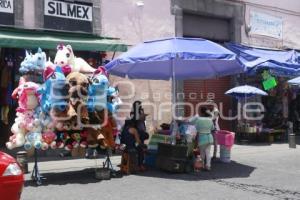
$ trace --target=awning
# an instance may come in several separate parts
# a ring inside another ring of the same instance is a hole
[[[91,51],[118,51],[122,52],[127,51],[127,46],[123,44],[118,40],[113,38],[106,38],[97,36],[90,34],[81,33],[61,32],[45,30],[33,30],[13,28],[4,28],[0,27],[0,47],[19,48],[24,48],[33,49],[40,47],[43,49],[56,49],[57,45],[61,43],[70,44],[74,50]]]
[[[271,50],[256,48],[251,47],[243,45],[231,43],[226,43],[226,47],[237,54],[239,61],[246,67],[248,74],[253,74],[259,71],[266,70],[264,69],[270,70],[271,73],[278,76],[296,76],[300,75],[300,54],[294,50]]]

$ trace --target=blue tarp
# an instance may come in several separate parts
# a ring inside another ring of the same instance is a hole
[[[258,71],[263,71],[261,70],[268,69],[273,74],[279,76],[283,76],[292,77],[300,75],[300,55],[297,51],[293,50],[269,50],[250,47],[238,44],[230,43],[226,43],[226,47],[232,51],[237,54],[239,60],[246,68],[248,74],[254,74]]]

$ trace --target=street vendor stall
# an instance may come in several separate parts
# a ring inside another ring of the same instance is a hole
[[[26,51],[26,57],[21,63],[19,70],[21,75],[18,87],[14,89],[11,95],[13,99],[18,101],[15,120],[11,128],[12,135],[6,143],[6,147],[10,150],[21,147],[28,151],[34,151],[35,164],[32,173],[32,178],[39,185],[42,183],[41,176],[39,172],[37,152],[52,149],[64,149],[69,152],[79,148],[98,148],[103,149],[107,158],[102,167],[109,171],[113,169],[109,158],[111,150],[115,148],[114,133],[117,129],[114,115],[119,106],[120,102],[117,89],[109,85],[108,76],[104,68],[100,66],[96,69],[89,65],[84,59],[75,56],[71,45],[58,44],[57,51],[54,62],[48,60],[45,52],[40,48],[34,54],[30,52]],[[40,82],[36,82],[35,77],[39,77]]]
[[[300,75],[300,70],[299,53],[294,50],[280,50],[282,49],[275,50],[256,48],[239,44],[227,43],[226,47],[236,53],[240,62],[246,69],[245,75],[240,82],[255,85],[261,85],[269,95],[262,97],[260,101],[265,107],[264,117],[260,122],[247,125],[244,130],[248,130],[246,134],[252,137],[253,141],[259,139],[272,143],[274,139],[285,140],[289,120],[294,124],[294,132],[299,132],[300,128],[298,121],[299,106],[297,102],[299,102],[299,89],[295,87],[289,87],[286,81]]]
[[[127,77],[131,79],[172,80],[172,87],[173,94],[172,103],[176,105],[176,80],[193,79],[206,79],[214,77],[218,77],[240,73],[244,71],[244,68],[237,62],[235,54],[221,46],[213,42],[204,39],[188,38],[167,38],[169,39],[164,39],[146,42],[140,44],[130,49],[130,50],[106,65],[106,69],[112,74],[123,77]],[[163,147],[172,150],[176,142],[176,136],[178,133],[178,125],[175,119],[173,119],[171,133],[171,145]],[[167,157],[164,162],[169,162],[169,171],[176,170],[179,163],[173,162],[178,158]]]

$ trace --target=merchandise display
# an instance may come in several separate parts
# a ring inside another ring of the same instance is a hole
[[[17,147],[23,147],[27,150],[34,148],[43,150],[59,148],[64,148],[69,151],[79,146],[83,148],[92,147],[115,148],[114,133],[117,128],[114,117],[119,107],[122,102],[118,95],[118,89],[109,85],[108,75],[104,68],[94,69],[85,61],[81,58],[75,57],[71,45],[58,45],[54,63],[46,59],[46,53],[39,48],[35,54],[27,52],[19,70],[22,75],[19,81],[19,85],[12,93],[12,98],[18,101],[18,106],[15,121],[11,128],[12,135],[6,145],[8,149],[13,149]],[[29,74],[37,74],[43,77],[43,83],[41,84],[26,80]]]

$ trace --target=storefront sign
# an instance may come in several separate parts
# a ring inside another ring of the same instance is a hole
[[[0,0],[0,12],[9,13],[14,13],[13,0]]]
[[[88,21],[92,21],[92,6],[88,6],[79,4],[64,2],[52,0],[45,0],[45,6],[44,13],[45,15],[58,17],[65,18]]]
[[[78,31],[88,32],[92,32],[93,10],[93,5],[90,3],[84,3],[76,1],[74,2],[69,2],[61,0],[44,0],[44,24],[45,28],[55,29],[59,30]]]
[[[282,39],[283,26],[283,22],[282,18],[269,15],[268,14],[251,11],[250,14],[250,30],[249,34],[255,35],[259,35],[266,36],[278,39]]]
[[[12,0],[0,0],[0,24],[3,25],[14,25],[14,1]]]

